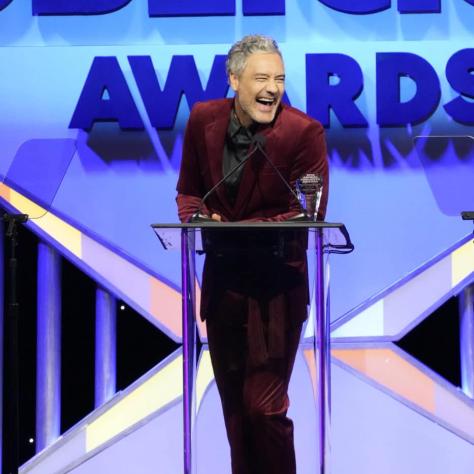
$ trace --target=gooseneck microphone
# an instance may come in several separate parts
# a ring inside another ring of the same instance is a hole
[[[199,204],[198,210],[193,214],[189,220],[189,222],[195,222],[212,221],[213,219],[206,215],[202,214],[202,209],[205,202],[229,177],[243,166],[255,153],[258,150],[262,151],[260,143],[265,143],[265,137],[259,134],[254,134],[251,140],[251,149],[236,166],[235,166],[204,195]]]

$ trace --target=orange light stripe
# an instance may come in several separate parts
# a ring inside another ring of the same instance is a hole
[[[390,349],[381,348],[369,349],[336,349],[332,351],[333,355],[338,359],[406,399],[429,412],[434,414],[436,409],[435,394],[435,383],[428,376]]]

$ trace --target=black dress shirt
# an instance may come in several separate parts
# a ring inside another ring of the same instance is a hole
[[[242,126],[234,111],[232,111],[225,142],[223,157],[223,174],[224,176],[234,168],[238,166],[248,153],[252,138],[255,132],[255,127],[253,124],[248,128]],[[228,197],[231,203],[235,203],[244,166],[241,166],[225,180],[225,186]]]

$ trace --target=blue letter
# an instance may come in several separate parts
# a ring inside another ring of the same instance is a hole
[[[68,128],[77,128],[89,130],[95,121],[117,121],[122,129],[143,129],[144,126],[116,57],[96,57],[93,62],[75,110]],[[104,92],[108,92],[108,99],[104,98]]]
[[[182,56],[173,56],[165,85],[162,91],[159,83],[150,56],[130,56],[129,61],[143,101],[153,127],[160,129],[168,129],[173,128],[182,95],[185,94],[190,110],[196,101],[203,101],[215,98],[226,97],[228,87],[225,65],[226,56],[216,55],[213,64],[206,89],[204,90],[201,83],[193,56],[184,55]]]
[[[399,0],[398,5],[398,11],[401,13],[441,13],[441,0]]]
[[[306,54],[306,63],[307,109],[308,114],[319,120],[327,128],[330,124],[330,109],[332,109],[344,127],[365,127],[369,124],[354,102],[360,94],[363,88],[363,76],[359,64],[351,57],[341,54]],[[340,81],[334,85],[330,83],[330,77],[336,78]]]
[[[83,0],[79,1],[67,0],[33,0],[33,15],[91,15],[102,14],[112,12],[120,9],[130,2],[130,0]]]
[[[0,0],[0,11],[7,7],[11,2],[13,0]]]
[[[285,0],[243,0],[243,15],[285,15]]]
[[[419,123],[428,118],[435,110],[439,103],[441,94],[439,79],[434,69],[423,57],[410,53],[377,53],[376,59],[377,63],[376,69],[377,93],[377,123],[381,126],[401,126]],[[401,103],[400,79],[404,76],[409,77],[416,85],[416,91],[414,96],[408,101]]]
[[[379,12],[390,8],[391,4],[391,0],[319,0],[323,4],[337,11],[353,14],[366,14]]]
[[[178,0],[149,0],[149,16],[164,16],[168,17],[173,16],[206,16],[235,15],[235,0]]]
[[[454,54],[449,60],[446,67],[446,74],[448,81],[452,88],[461,94],[471,99],[474,99],[474,49],[463,49]],[[460,96],[447,103],[444,107],[447,113],[457,122],[467,125],[474,125],[474,102],[466,100]]]

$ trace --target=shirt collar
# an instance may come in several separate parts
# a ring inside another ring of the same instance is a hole
[[[250,139],[254,134],[259,124],[253,123],[248,127],[244,127],[241,123],[233,107],[231,111],[231,115],[228,130],[228,134],[230,138],[234,138],[238,134],[244,135]]]

